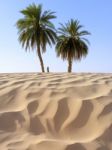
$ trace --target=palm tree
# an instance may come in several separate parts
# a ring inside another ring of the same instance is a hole
[[[89,41],[82,36],[88,35],[90,34],[89,32],[85,30],[81,30],[83,26],[81,25],[80,24],[78,20],[74,20],[72,19],[65,24],[66,25],[61,24],[61,28],[59,28],[59,33],[58,40],[56,46],[56,50],[57,56],[62,58],[64,60],[66,59],[68,62],[68,72],[71,72],[72,70],[72,64],[73,60],[81,60],[82,57],[87,55],[88,53],[88,45]]]
[[[32,4],[25,9],[20,12],[24,15],[24,18],[18,20],[16,24],[19,32],[19,40],[23,47],[25,47],[26,51],[31,48],[33,50],[35,47],[40,61],[41,67],[42,72],[45,72],[43,60],[41,55],[41,51],[42,53],[46,51],[46,45],[49,44],[50,46],[56,42],[56,37],[55,28],[51,20],[52,19],[56,18],[57,17],[53,14],[55,13],[50,11],[50,10],[42,12],[42,5],[38,5]]]

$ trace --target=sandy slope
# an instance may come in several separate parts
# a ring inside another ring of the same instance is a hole
[[[112,150],[112,74],[69,74],[65,73],[59,74],[53,74],[51,73],[47,74],[38,73],[40,74],[33,73],[31,74],[0,74],[0,150]]]

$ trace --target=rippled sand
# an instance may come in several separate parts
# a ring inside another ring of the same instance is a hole
[[[112,74],[96,74],[88,73],[84,74],[52,73],[34,73],[24,74],[0,74],[0,150],[112,150]]]

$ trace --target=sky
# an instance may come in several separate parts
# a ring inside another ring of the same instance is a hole
[[[88,30],[92,34],[86,38],[90,41],[89,52],[86,58],[85,58],[80,61],[75,61],[73,64],[73,72],[97,72],[112,73],[112,0],[1,0],[0,3],[0,73],[5,73],[28,72],[40,72],[41,70],[39,60],[35,51],[28,52],[26,53],[24,47],[23,49],[21,45],[18,40],[18,31],[15,25],[18,19],[24,17],[20,14],[20,10],[24,9],[30,4],[34,3],[38,5],[39,4],[43,4],[43,11],[48,10],[55,11],[57,18],[53,22],[58,29],[60,23],[65,23],[72,18],[80,20],[80,24],[84,26],[83,30],[84,29]],[[47,50],[45,54],[42,55],[45,65],[45,69],[49,66],[51,72],[67,72],[67,61],[60,60],[62,59],[57,57],[55,51],[55,46],[51,47],[47,46]]]

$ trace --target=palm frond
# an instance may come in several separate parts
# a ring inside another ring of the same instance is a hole
[[[59,34],[56,46],[56,50],[57,56],[62,58],[63,60],[67,59],[65,60],[81,60],[81,58],[86,56],[88,52],[88,45],[89,41],[86,38],[82,37],[90,34],[89,32],[85,30],[81,30],[83,27],[78,20],[74,20],[72,19],[66,23],[64,24],[66,25],[61,24],[61,26],[58,30],[58,34]]]
[[[34,49],[38,44],[41,48],[44,53],[46,50],[46,45],[49,44],[50,46],[56,42],[57,38],[56,34],[56,30],[53,23],[49,20],[56,18],[55,13],[49,10],[47,11],[42,12],[42,4],[36,5],[34,3],[30,5],[27,8],[22,10],[21,13],[22,13],[24,17],[18,20],[16,24],[17,28],[18,28],[19,40],[19,41],[26,50],[30,48]]]

